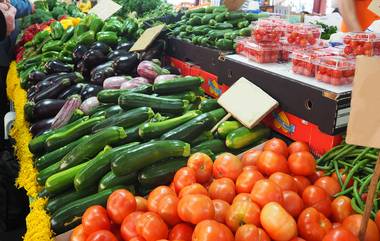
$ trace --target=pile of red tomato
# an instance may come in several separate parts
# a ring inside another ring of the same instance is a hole
[[[354,34],[349,34],[345,36],[343,40],[345,45],[344,52],[345,55],[353,56],[364,55],[368,56],[372,56],[376,53],[379,53],[380,47],[380,42],[377,38],[376,34],[372,33],[352,33]]]
[[[186,166],[177,171],[170,186],[159,186],[152,191],[147,198],[135,197],[126,190],[118,190],[110,195],[106,208],[95,206],[88,208],[82,218],[82,224],[75,228],[70,241],[168,241],[294,241],[358,241],[357,237],[362,216],[353,212],[349,198],[345,196],[334,197],[341,189],[336,177],[323,176],[322,172],[316,170],[316,163],[307,145],[301,142],[295,142],[288,146],[281,140],[275,138],[266,142],[262,150],[252,150],[245,153],[241,159],[229,153],[220,154],[214,162],[204,153],[196,153],[190,157]],[[370,219],[365,241],[379,241],[379,231],[375,222]]]

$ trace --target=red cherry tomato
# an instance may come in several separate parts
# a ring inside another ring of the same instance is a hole
[[[210,157],[207,155],[203,153],[196,153],[192,155],[189,158],[186,166],[194,170],[196,179],[197,182],[201,183],[205,183],[209,181],[212,177],[213,163]]]
[[[304,207],[302,198],[295,192],[293,191],[283,191],[283,200],[284,198],[283,206],[287,212],[295,218],[297,218],[302,211]]]
[[[236,181],[236,192],[239,193],[249,193],[251,192],[253,187],[258,180],[264,179],[264,177],[259,171],[253,170],[243,170],[243,171],[238,177]]]
[[[181,223],[174,226],[169,233],[169,240],[178,240],[187,241],[191,241],[194,228],[188,224],[184,223]]]
[[[212,200],[215,212],[215,220],[221,223],[224,223],[225,221],[226,215],[228,210],[230,206],[230,204],[223,200],[217,199],[213,199],[215,200]]]
[[[108,217],[106,209],[99,205],[95,205],[88,208],[87,208],[82,217],[82,222],[84,233],[89,235],[90,234],[95,232],[99,230],[109,230],[111,227],[111,223]]]
[[[290,155],[288,159],[288,163],[290,171],[295,175],[303,176],[307,176],[311,175],[315,172],[316,168],[316,163],[314,157],[308,152],[298,152]]]
[[[246,152],[245,152],[241,158],[242,165],[245,167],[246,166],[255,166],[257,161],[259,157],[262,152],[261,150],[257,150],[253,149]]]
[[[108,230],[99,230],[92,233],[90,234],[86,240],[87,241],[118,241],[114,234]]]
[[[143,213],[144,212],[137,211],[128,215],[123,221],[121,225],[120,230],[121,235],[124,240],[129,240],[133,238],[138,236],[137,232],[136,231],[136,223],[138,219]]]
[[[286,159],[288,156],[288,147],[286,143],[282,140],[277,138],[272,138],[272,139],[265,142],[263,149],[265,151],[272,151],[279,154],[283,155]]]
[[[302,211],[298,218],[298,223],[297,221],[298,227],[299,235],[303,238],[309,241],[321,241],[323,238],[328,232],[332,227],[332,225],[330,221],[320,212],[319,212],[314,208],[306,208],[306,209]]]
[[[138,235],[142,237],[147,241],[154,241],[167,238],[168,234],[168,227],[159,215],[153,212],[147,212],[143,214],[137,219],[136,226],[136,231]]]
[[[327,217],[329,217],[331,213],[331,203],[330,196],[321,188],[317,186],[313,185],[306,187],[302,195],[305,207],[312,207],[314,208],[323,214]]]
[[[269,237],[264,230],[252,224],[245,224],[241,226],[240,226],[236,232],[235,235],[235,241],[270,241],[270,239]]]
[[[243,166],[239,158],[236,156],[232,154],[228,153],[224,153],[219,155],[218,155],[213,165],[213,175],[215,178],[219,178],[226,177],[231,179],[235,181],[242,171]]]
[[[114,223],[119,224],[121,224],[125,217],[129,214],[135,211],[136,211],[136,200],[133,194],[128,191],[129,190],[124,189],[121,189],[114,191],[109,197],[107,201],[107,211],[108,215]]]
[[[181,190],[183,188],[192,184],[196,183],[196,175],[195,171],[191,168],[187,167],[181,167],[176,173],[173,179],[173,181],[175,188],[175,189],[178,194]]]
[[[288,163],[283,155],[270,151],[264,151],[260,156],[258,161],[257,162],[257,166],[260,172],[266,175],[270,175],[276,172],[290,173],[289,172]]]
[[[79,225],[78,226],[74,228],[73,232],[72,232],[70,237],[70,241],[86,241],[86,239],[88,235],[85,234],[83,229],[83,225],[81,224]]]
[[[272,202],[277,202],[281,204],[283,203],[283,199],[282,192],[281,188],[275,183],[269,180],[265,179],[257,181],[252,190],[251,195],[251,199],[262,207],[266,205],[267,203]]]
[[[215,179],[211,184],[208,189],[210,198],[213,199],[220,199],[225,201],[231,204],[235,196],[235,185],[233,181],[231,179],[227,178],[221,178],[219,179]]]

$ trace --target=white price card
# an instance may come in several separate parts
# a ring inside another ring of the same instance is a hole
[[[373,1],[369,4],[368,9],[379,16],[380,16],[380,0],[371,0]]]
[[[111,16],[122,8],[122,6],[118,4],[111,0],[100,0],[102,1],[98,1],[98,2],[93,8],[89,10],[89,14],[93,13],[103,20],[105,20]]]

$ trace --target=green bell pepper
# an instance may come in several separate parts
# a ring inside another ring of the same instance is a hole
[[[108,31],[118,33],[118,34],[122,32],[123,26],[123,25],[120,21],[116,20],[112,20],[114,21],[107,21],[104,25],[101,31],[103,32],[107,32]]]
[[[50,26],[51,30],[50,36],[53,38],[51,39],[57,40],[61,39],[65,31],[62,25],[59,21],[57,21],[53,22]]]
[[[88,31],[89,29],[89,28],[86,24],[82,23],[79,23],[76,27],[74,33],[74,38],[77,38]]]
[[[77,44],[76,40],[74,39],[72,39],[70,40],[64,44],[64,45],[63,51],[69,51],[71,52],[76,48]]]
[[[118,42],[118,37],[116,33],[115,32],[111,32],[107,31],[108,32],[100,32],[96,34],[97,41],[105,43],[111,46],[114,45],[116,45]]]
[[[56,58],[59,56],[59,52],[53,51],[48,51],[50,52],[43,53],[42,56],[42,62],[45,62],[43,61],[47,59],[50,60]]]
[[[52,51],[56,51],[58,52],[62,50],[63,49],[63,45],[61,41],[59,40],[52,40],[48,42],[42,47],[42,51],[43,53]]]
[[[92,30],[86,32],[81,35],[76,39],[77,45],[89,45],[95,42],[95,35],[94,31],[90,31]]]
[[[96,33],[100,31],[101,31],[102,27],[103,27],[104,23],[100,18],[94,18],[91,23],[89,27],[90,30],[95,32]]]
[[[75,26],[71,26],[67,28],[65,33],[62,35],[61,42],[64,43],[68,41],[73,37],[75,28],[73,27]]]
[[[49,38],[50,33],[46,30],[42,31],[36,34],[33,39],[31,45],[34,46],[40,43],[46,39],[48,36]]]

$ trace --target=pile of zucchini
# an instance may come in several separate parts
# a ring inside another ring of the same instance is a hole
[[[261,15],[250,13],[246,13],[239,11],[230,11],[224,6],[211,6],[187,11],[180,21],[170,26],[171,32],[172,35],[184,40],[190,41],[194,44],[209,47],[213,47],[225,51],[230,51],[234,49],[234,39],[240,36],[251,36],[251,30],[250,25],[252,21],[256,21]]]

